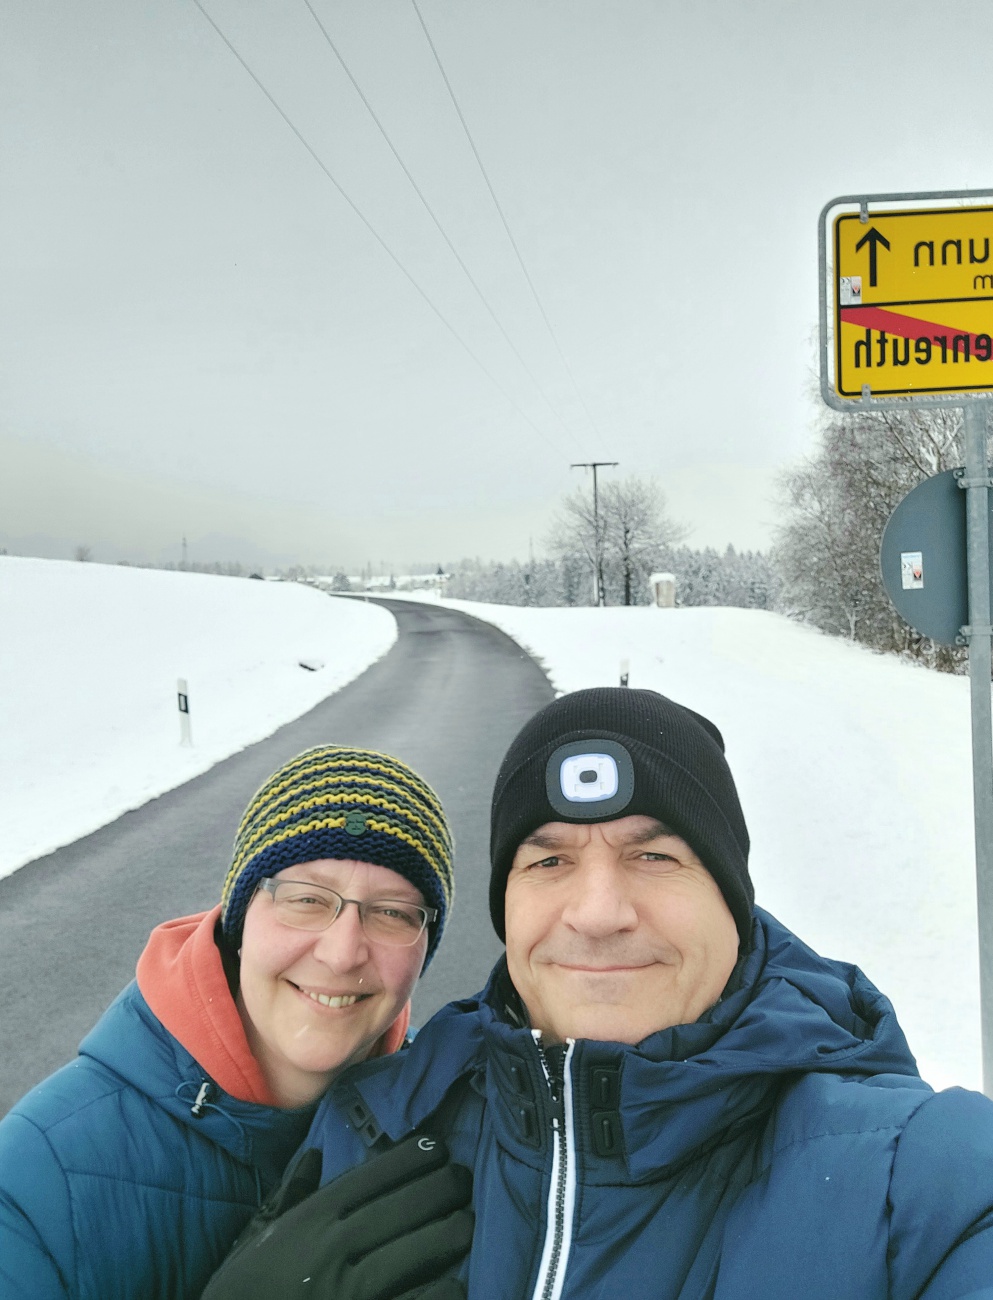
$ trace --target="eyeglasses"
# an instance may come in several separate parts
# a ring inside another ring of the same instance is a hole
[[[416,943],[427,925],[437,920],[439,910],[418,905],[402,900],[376,899],[363,901],[345,898],[330,888],[306,883],[268,878],[260,883],[259,888],[269,893],[273,900],[277,920],[290,927],[311,931],[327,930],[336,920],[347,903],[355,903],[364,933],[370,941],[391,946],[410,946]]]

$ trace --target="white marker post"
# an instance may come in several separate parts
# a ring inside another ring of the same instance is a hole
[[[628,687],[630,671],[629,659],[625,658],[620,661],[620,687]]]
[[[180,723],[180,745],[186,747],[192,747],[192,740],[189,707],[188,687],[186,679],[177,679],[177,686],[178,704]]]

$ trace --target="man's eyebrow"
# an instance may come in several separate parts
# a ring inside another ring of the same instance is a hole
[[[660,821],[654,820],[651,826],[642,831],[634,833],[627,838],[626,842],[635,845],[646,843],[658,838],[667,837],[678,837],[678,833]]]
[[[626,837],[625,843],[636,845],[646,843],[659,838],[677,836],[677,832],[658,820],[653,820],[649,826]],[[559,833],[543,831],[539,828],[526,837],[520,842],[520,846],[531,846],[542,849],[552,850],[563,847],[565,840]]]
[[[520,847],[527,845],[545,849],[552,849],[561,847],[563,843],[562,837],[553,833],[544,833],[539,829],[526,836],[520,843]]]

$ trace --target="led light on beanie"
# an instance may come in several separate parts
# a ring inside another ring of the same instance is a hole
[[[631,757],[623,746],[615,741],[604,738],[568,743],[557,748],[549,757],[546,767],[546,793],[552,808],[572,819],[585,818],[595,822],[617,815],[629,804],[634,792],[634,771]]]

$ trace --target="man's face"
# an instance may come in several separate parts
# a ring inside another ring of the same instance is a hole
[[[532,1025],[552,1041],[579,1038],[636,1043],[664,1028],[694,1021],[719,999],[738,957],[738,934],[733,918],[715,881],[685,841],[651,818],[638,815],[596,824],[546,823],[520,844],[505,889],[508,971],[530,1014]]]

